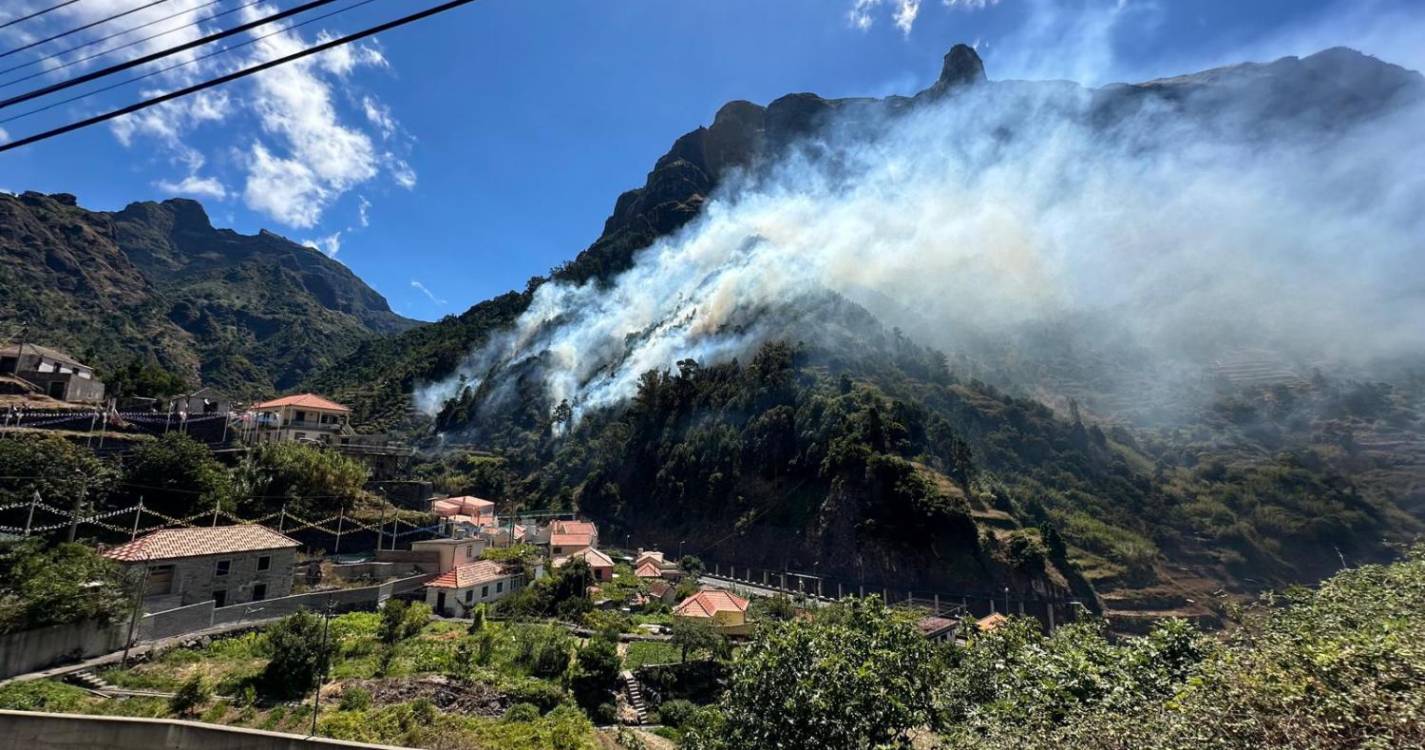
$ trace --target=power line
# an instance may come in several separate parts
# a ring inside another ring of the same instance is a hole
[[[102,93],[110,91],[218,56],[234,50],[252,45],[271,37],[323,20],[371,3],[376,0],[361,0],[354,4],[299,22],[293,23],[249,40],[222,48],[215,51],[100,88],[89,91],[14,115],[0,120],[0,125],[6,124]]]
[[[198,84],[48,131],[0,145],[0,153],[8,151],[114,119],[237,80],[300,59],[393,29],[471,3],[475,0],[452,0],[443,4],[336,39],[300,51],[268,62],[253,66]]]
[[[98,58],[164,36],[201,25],[204,23],[264,2],[264,0],[252,0],[245,4],[175,28],[160,32],[71,61],[0,85],[6,87]],[[208,0],[208,2],[194,8],[183,10],[155,20],[56,52],[41,58],[0,70],[1,75],[46,62],[63,56],[154,25],[225,2],[225,0]]]
[[[69,79],[0,101],[0,109],[123,71],[256,28],[331,3],[336,0],[312,0],[301,5],[246,23],[170,48],[136,58]]]
[[[89,29],[155,6],[169,1],[167,0],[152,0],[146,4],[130,9],[48,37],[5,52],[0,54],[0,59]]]
[[[9,27],[79,2],[79,0],[67,0],[58,4],[29,14],[4,23],[0,25],[0,29]]]

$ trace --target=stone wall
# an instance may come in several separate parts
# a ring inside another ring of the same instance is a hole
[[[366,744],[186,721],[8,711],[0,710],[0,750],[150,750],[156,748],[175,750],[308,750],[364,748],[375,750],[399,750],[389,746]]]
[[[179,596],[183,605],[190,605],[213,599],[214,591],[225,591],[224,605],[244,604],[253,601],[254,587],[259,584],[266,585],[264,599],[283,597],[291,593],[296,556],[296,549],[273,549],[239,554],[213,555],[152,563],[151,569],[172,565],[174,569],[172,587],[167,594]],[[229,561],[228,573],[222,576],[216,575],[218,563],[223,560]],[[258,570],[259,560],[264,557],[270,558],[267,570]],[[161,591],[150,595],[164,595]]]

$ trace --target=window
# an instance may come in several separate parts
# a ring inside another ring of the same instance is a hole
[[[503,582],[496,582],[496,594],[503,592]]]
[[[465,547],[466,559],[473,559],[474,555],[474,545],[466,545]]]
[[[473,590],[467,590],[465,599],[468,604],[473,601],[474,594]]]
[[[213,590],[212,597],[215,607],[222,607],[226,605],[226,591],[221,589],[217,590]]]
[[[220,560],[216,562],[215,576],[226,576],[229,574],[231,565],[231,560]]]
[[[294,421],[299,422],[305,421],[306,417],[305,412],[301,410],[296,410],[294,413]]]
[[[490,586],[486,585],[482,587],[481,598],[483,599],[488,597],[489,593],[489,587]]]
[[[270,569],[271,561],[271,556],[260,556],[257,561],[257,571],[265,571]]]
[[[260,601],[266,598],[265,597],[267,592],[267,587],[265,583],[255,584],[253,588],[252,601]]]

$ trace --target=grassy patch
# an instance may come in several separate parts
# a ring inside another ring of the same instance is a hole
[[[629,643],[624,662],[626,669],[636,669],[648,664],[661,664],[676,663],[681,660],[681,649],[671,643],[665,642],[643,641],[637,641]]]

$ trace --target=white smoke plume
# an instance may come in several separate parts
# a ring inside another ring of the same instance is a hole
[[[474,352],[461,372],[417,392],[418,403],[432,414],[462,387],[534,362],[553,403],[567,399],[577,413],[621,402],[634,393],[640,375],[691,357],[705,364],[744,355],[761,339],[764,312],[830,290],[850,298],[926,343],[960,354],[975,342],[1011,340],[1033,330],[1067,330],[1087,341],[1117,341],[1170,363],[1199,362],[1228,346],[1263,345],[1305,360],[1367,361],[1425,350],[1425,147],[1417,136],[1420,107],[1374,116],[1344,131],[1307,119],[1259,133],[1242,100],[1240,117],[1221,102],[1207,119],[1152,107],[1105,126],[1091,91],[1067,84],[999,83],[971,88],[904,114],[830,127],[765,170],[727,180],[694,222],[639,254],[635,266],[606,285],[545,283],[515,327]]]

